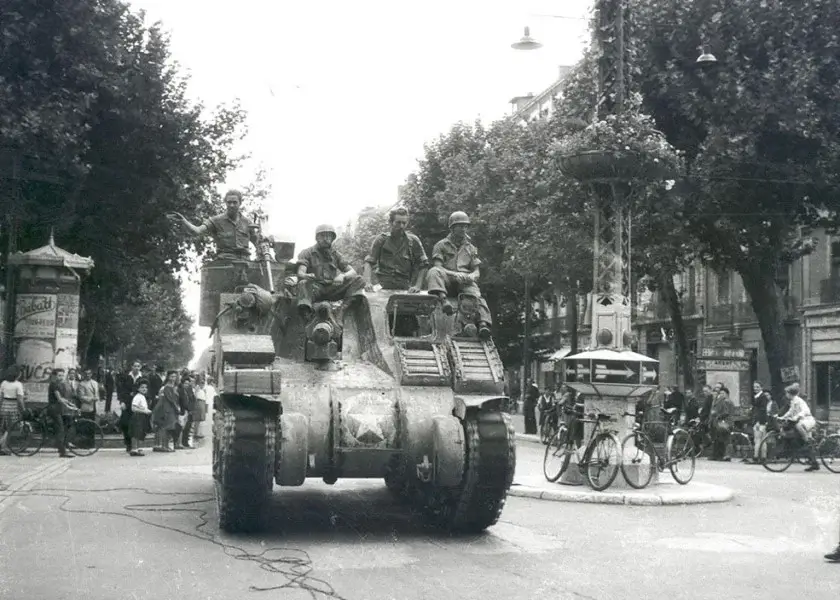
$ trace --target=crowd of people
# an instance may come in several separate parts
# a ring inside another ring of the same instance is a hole
[[[154,452],[166,452],[195,448],[195,441],[204,437],[204,426],[208,414],[212,414],[213,402],[216,392],[211,379],[204,373],[197,374],[186,369],[179,372],[174,370],[167,371],[161,366],[151,367],[135,360],[129,369],[114,372],[104,368],[94,369],[54,368],[50,375],[46,413],[55,433],[55,443],[59,457],[70,457],[67,451],[68,421],[76,415],[94,421],[101,416],[97,404],[104,404],[103,415],[114,415],[124,440],[126,452],[133,456],[143,456],[144,441],[150,433],[154,433]],[[25,388],[19,380],[19,368],[12,366],[6,372],[0,387],[0,455],[9,455],[8,434],[12,425],[28,412]],[[115,397],[117,402],[112,413],[112,404]]]

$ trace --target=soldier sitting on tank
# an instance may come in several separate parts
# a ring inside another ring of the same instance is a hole
[[[221,260],[249,260],[250,256],[249,240],[257,249],[259,243],[256,226],[240,212],[242,193],[236,190],[229,190],[225,196],[225,203],[227,208],[225,212],[206,219],[201,225],[196,226],[179,213],[170,213],[168,216],[173,223],[180,225],[193,235],[198,236],[209,234],[213,237],[217,250],[217,258]]]
[[[335,228],[331,225],[323,224],[316,227],[316,244],[304,250],[299,254],[297,276],[298,280],[297,303],[299,314],[307,322],[313,312],[313,303],[324,301],[343,301],[342,312],[355,297],[364,297],[364,280],[332,245],[337,236]],[[336,320],[341,323],[340,313]]]
[[[415,235],[406,231],[409,220],[409,211],[401,206],[390,211],[389,216],[390,232],[379,234],[373,241],[370,252],[365,259],[364,271],[365,291],[373,291],[374,279],[386,290],[406,290],[410,293],[417,293],[422,289],[428,268],[428,259],[420,239]]]
[[[478,304],[478,331],[480,339],[489,339],[492,320],[488,306],[477,285],[480,275],[480,260],[477,249],[471,242],[466,232],[471,220],[465,212],[457,211],[451,214],[448,221],[450,235],[436,243],[432,252],[433,265],[429,270],[427,278],[427,287],[430,294],[435,294],[441,298],[444,314],[453,314],[454,310],[446,301],[447,295],[455,296],[462,294],[473,296]]]

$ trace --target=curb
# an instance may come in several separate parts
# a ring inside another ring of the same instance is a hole
[[[515,440],[518,442],[523,442],[532,443],[536,444],[543,445],[541,441],[539,436],[534,434],[530,434],[516,433],[515,436]]]
[[[671,493],[657,493],[655,489],[648,491],[616,492],[597,492],[590,490],[584,491],[557,489],[559,490],[549,490],[514,483],[508,492],[509,496],[529,498],[548,501],[641,506],[667,506],[730,502],[735,496],[734,490],[720,486],[700,483],[687,485],[684,490]]]

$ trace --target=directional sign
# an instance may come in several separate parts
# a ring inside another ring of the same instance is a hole
[[[639,362],[609,361],[592,360],[591,381],[599,383],[637,383],[639,380]]]
[[[658,378],[658,364],[646,365],[642,365],[642,383],[649,385],[656,385]]]
[[[578,362],[571,362],[566,364],[566,382],[588,382],[591,380],[590,367],[589,361],[580,361]]]

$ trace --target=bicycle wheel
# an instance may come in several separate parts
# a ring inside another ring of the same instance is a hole
[[[829,471],[836,473],[840,473],[840,434],[833,434],[825,437],[818,446],[817,450],[820,460]]]
[[[680,429],[676,429],[668,439],[666,443],[666,462],[675,481],[682,485],[689,483],[692,479],[695,472],[696,454],[691,436],[687,431]]]
[[[732,459],[745,459],[753,456],[753,446],[752,442],[748,436],[742,432],[739,431],[730,433],[729,442],[731,449],[731,453],[730,455]]]
[[[545,478],[550,482],[555,482],[560,478],[567,468],[570,462],[572,449],[568,445],[568,429],[562,424],[546,446],[543,467]]]
[[[43,446],[45,439],[44,433],[41,426],[37,421],[23,420],[18,420],[9,428],[8,444],[10,451],[17,456],[31,456],[38,452]]]
[[[555,431],[554,425],[546,420],[540,430],[540,439],[542,444],[547,445],[554,435]]]
[[[627,435],[622,442],[620,469],[623,477],[628,485],[636,489],[643,489],[649,485],[657,468],[656,452],[653,444],[647,436],[641,433],[634,432]]]
[[[785,441],[777,432],[770,432],[762,442],[759,448],[759,455],[762,465],[768,470],[772,472],[783,472],[789,468],[793,462],[794,458],[794,454]]]
[[[104,435],[102,429],[95,421],[81,418],[75,421],[70,427],[67,433],[67,447],[70,452],[77,456],[90,456],[96,452],[101,448],[104,441]]]
[[[600,433],[593,441],[584,458],[586,479],[592,489],[596,491],[602,491],[608,488],[614,481],[618,473],[621,460],[619,443],[615,435],[608,433]]]

